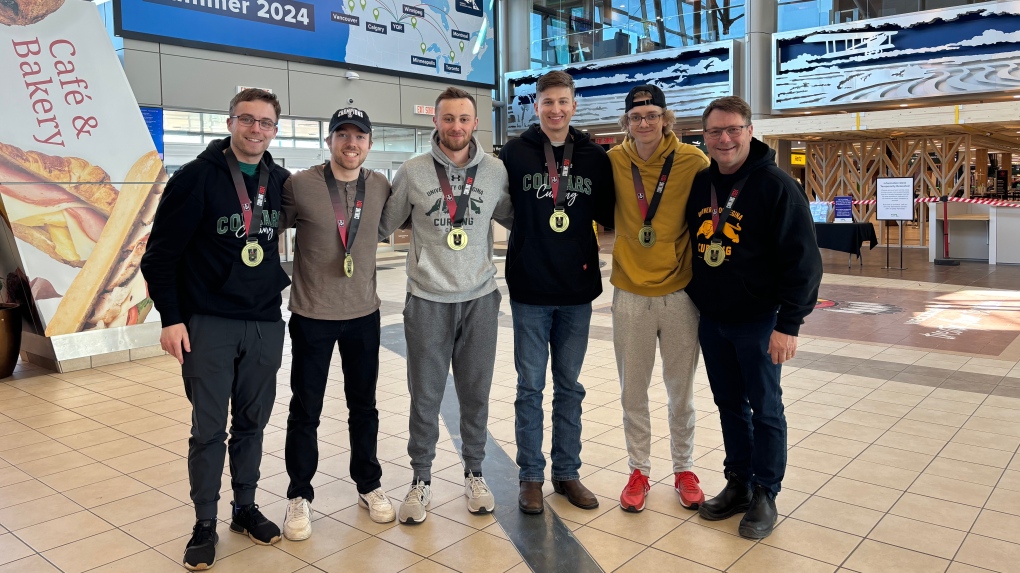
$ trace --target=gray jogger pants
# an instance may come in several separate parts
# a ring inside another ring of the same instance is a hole
[[[494,368],[498,325],[497,321],[501,297],[497,290],[476,299],[459,303],[440,303],[408,295],[403,314],[407,350],[408,384],[411,400],[408,450],[415,479],[430,480],[432,463],[439,436],[439,413],[451,364],[460,410],[460,431],[463,444],[462,457],[467,470],[480,473],[487,436],[488,403]]]

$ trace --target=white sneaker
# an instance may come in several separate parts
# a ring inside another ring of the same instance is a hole
[[[391,503],[384,492],[380,487],[366,494],[359,494],[359,506],[368,509],[370,517],[374,522],[381,523],[387,523],[395,520],[395,513]]]
[[[465,479],[465,496],[467,499],[468,508],[470,513],[487,513],[492,512],[495,506],[494,497],[487,485],[483,477],[469,472],[468,476]]]
[[[311,508],[309,502],[300,496],[289,500],[286,510],[283,530],[283,534],[288,540],[295,541],[300,541],[308,539],[312,532]]]
[[[422,481],[418,481],[412,485],[400,506],[399,513],[399,521],[402,523],[421,523],[426,519],[427,515],[426,510],[431,501],[431,488]]]

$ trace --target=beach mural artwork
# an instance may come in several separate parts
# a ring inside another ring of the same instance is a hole
[[[536,82],[541,75],[556,69],[566,71],[574,78],[577,109],[571,124],[577,127],[615,123],[624,112],[625,96],[633,86],[651,83],[663,90],[669,108],[679,117],[699,117],[706,105],[714,99],[733,93],[732,64],[732,40],[689,48],[673,49],[597,60],[563,67],[553,67],[505,74],[510,95],[507,108],[507,124],[509,135],[521,134],[529,125],[539,122],[533,106],[536,95]]]
[[[849,104],[1020,90],[1020,2],[1001,2],[961,8],[935,10],[894,17],[874,19],[774,35],[773,108],[777,110],[844,105]]]

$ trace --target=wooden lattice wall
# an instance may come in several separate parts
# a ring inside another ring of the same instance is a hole
[[[809,196],[815,200],[832,201],[835,196],[853,196],[855,201],[865,201],[876,197],[877,177],[910,177],[914,179],[915,191],[922,197],[939,197],[946,193],[952,195],[962,191],[963,196],[969,196],[970,137],[966,135],[845,142],[810,142],[806,147],[805,188]],[[872,220],[876,210],[874,204],[856,204],[854,208],[855,219],[859,221]]]

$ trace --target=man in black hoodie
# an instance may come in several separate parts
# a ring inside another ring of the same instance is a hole
[[[528,514],[542,513],[545,459],[541,450],[543,441],[543,395],[546,371],[551,349],[554,390],[552,419],[551,476],[555,492],[565,495],[573,505],[589,510],[598,507],[598,499],[580,483],[581,405],[586,392],[578,380],[587,346],[593,300],[602,293],[597,240],[592,221],[611,227],[615,197],[611,166],[603,149],[569,124],[576,109],[573,78],[564,71],[551,71],[538,79],[535,109],[541,124],[532,126],[519,138],[505,145],[499,154],[508,171],[511,199],[515,212],[510,238],[506,268],[515,335],[515,365],[519,376],[515,406],[520,488],[519,509]]]
[[[786,470],[786,427],[780,384],[781,364],[795,356],[799,327],[815,305],[823,269],[807,199],[799,185],[775,164],[775,152],[753,136],[750,106],[739,97],[731,96],[712,101],[703,113],[704,134],[712,164],[695,178],[687,208],[687,220],[695,252],[692,281],[686,289],[700,311],[699,336],[709,381],[720,416],[726,454],[724,464],[727,485],[721,493],[700,506],[699,515],[708,520],[720,520],[745,511],[738,530],[742,537],[761,540],[772,532],[777,516],[774,500]]]
[[[269,545],[280,539],[280,529],[261,514],[255,502],[264,431],[275,401],[276,375],[281,363],[285,326],[281,316],[281,292],[290,282],[280,264],[278,245],[282,186],[290,173],[276,166],[266,149],[276,133],[281,107],[275,95],[260,89],[244,89],[231,100],[227,126],[231,137],[211,142],[198,158],[182,167],[168,182],[156,214],[141,269],[162,322],[161,347],[180,361],[186,394],[193,407],[188,457],[189,477],[197,521],[184,555],[184,566],[193,570],[211,568],[215,559],[217,505],[225,456],[229,448],[233,509],[230,531],[248,535],[256,544]],[[229,402],[231,415],[230,442],[225,446]]]

